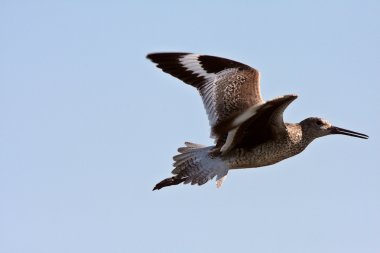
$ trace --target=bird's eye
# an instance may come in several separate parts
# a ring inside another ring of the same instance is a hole
[[[317,122],[316,120],[316,124],[319,126],[322,126],[323,125],[323,121],[322,120],[318,120]]]

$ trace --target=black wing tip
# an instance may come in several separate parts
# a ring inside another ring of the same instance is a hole
[[[146,55],[146,58],[149,59],[153,61],[161,59],[170,58],[177,58],[177,57],[189,54],[191,54],[192,53],[182,52],[153,52],[155,53],[150,53]]]
[[[154,61],[154,60],[156,57],[157,53],[150,53],[146,55],[146,58],[152,61]]]
[[[157,52],[153,53],[150,53],[145,57],[156,63],[171,61],[176,61],[181,57],[187,55],[197,55],[200,62],[207,72],[212,73],[216,73],[222,70],[229,68],[252,69],[249,65],[233,60],[216,56],[204,54],[198,54],[186,52]]]

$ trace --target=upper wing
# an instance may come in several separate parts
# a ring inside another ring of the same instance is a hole
[[[283,118],[283,113],[289,104],[298,97],[295,95],[286,95],[266,102],[262,105],[256,106],[255,110],[249,109],[235,118],[229,120],[231,121],[225,123],[230,126],[227,137],[220,150],[223,154],[234,148],[252,148],[266,141],[285,135],[287,130]]]
[[[259,72],[253,68],[241,63],[227,59],[212,56],[187,53],[153,53],[146,56],[151,60],[161,69],[165,72],[197,88],[202,98],[209,120],[211,127],[211,136],[218,138],[222,136],[227,132],[218,131],[218,126],[221,125],[233,115],[243,112],[254,105],[264,103],[260,93],[259,78]]]

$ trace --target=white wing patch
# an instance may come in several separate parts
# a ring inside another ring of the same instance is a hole
[[[207,79],[214,79],[216,75],[215,73],[207,73],[202,66],[199,60],[198,60],[200,55],[196,54],[187,54],[178,59],[180,60],[179,61],[183,67],[192,72]]]
[[[221,147],[220,151],[223,153],[228,152],[231,147],[231,143],[232,145],[235,136],[239,127],[236,127],[229,131],[227,137],[226,141],[222,147]]]
[[[196,54],[188,54],[179,58],[180,64],[187,70],[205,79],[205,83],[199,88],[199,91],[203,101],[208,117],[211,126],[214,126],[218,121],[219,116],[216,107],[216,83],[220,80],[226,78],[232,74],[236,73],[239,70],[236,68],[231,68],[223,70],[217,73],[209,73],[203,68],[201,63],[199,60],[200,55]]]
[[[206,79],[205,85],[204,83],[199,90],[207,113],[210,124],[212,126],[217,122],[218,116],[216,108],[215,83],[222,77],[224,77],[226,72],[230,72],[232,70],[230,69],[225,70],[218,73],[209,73],[203,68],[199,59],[200,55],[196,54],[188,54],[179,58],[180,63],[186,70],[190,71],[195,74]]]
[[[215,102],[216,104],[215,95],[215,81],[217,78],[217,74],[213,73],[207,73],[203,68],[199,60],[200,55],[196,54],[187,54],[178,59],[182,66],[193,73],[205,78],[206,82],[199,90],[211,125],[215,124],[217,120],[217,114],[215,108]]]
[[[257,112],[262,106],[262,105],[266,103],[264,102],[265,101],[261,102],[252,106],[235,118],[232,123],[232,127],[236,127],[240,125],[249,119],[257,113]]]
[[[241,125],[242,124],[249,119],[255,115],[259,109],[263,107],[264,104],[265,106],[265,101],[260,103],[252,106],[245,111],[239,115],[233,120],[231,128],[232,127],[233,127],[228,133],[226,141],[223,146],[222,145],[220,152],[225,153],[231,149],[232,148],[232,144],[235,138],[237,131]]]

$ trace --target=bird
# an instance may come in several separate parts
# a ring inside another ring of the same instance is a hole
[[[163,71],[196,88],[201,96],[208,118],[211,129],[211,136],[214,140],[214,145],[209,146],[188,142],[182,147],[178,148],[179,153],[173,157],[173,165],[172,176],[161,181],[154,186],[153,190],[158,190],[164,187],[181,184],[202,185],[216,177],[216,185],[219,189],[225,180],[229,170],[254,168],[272,165],[300,153],[315,139],[324,136],[338,134],[367,139],[368,135],[334,126],[326,120],[319,117],[309,117],[297,123],[284,122],[283,115],[286,108],[298,97],[294,94],[285,95],[266,101],[262,98],[260,87],[260,72],[254,68],[242,63],[224,58],[208,55],[178,52],[161,52],[148,54],[147,58]]]

